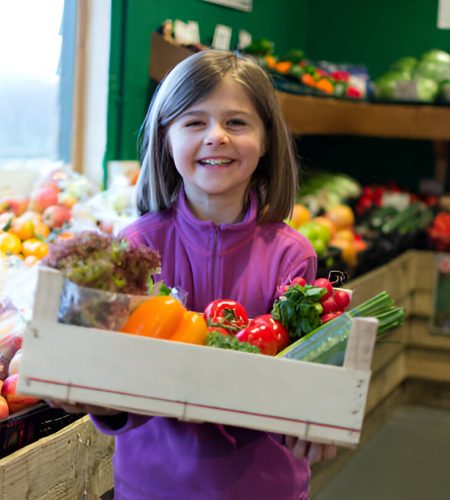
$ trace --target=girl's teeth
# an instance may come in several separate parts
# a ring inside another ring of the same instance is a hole
[[[201,160],[201,163],[205,164],[214,165],[222,165],[231,163],[232,160],[228,160],[222,159],[224,160],[218,160],[209,159],[205,160]]]

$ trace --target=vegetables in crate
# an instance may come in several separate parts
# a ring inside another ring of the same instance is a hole
[[[58,321],[68,324],[112,330],[119,330],[131,311],[139,303],[148,298],[149,294],[167,293],[167,288],[162,284],[154,285],[152,275],[160,271],[160,257],[156,252],[144,246],[132,246],[124,239],[89,231],[84,231],[67,240],[59,240],[51,246],[48,256],[44,259],[43,264],[60,271],[66,277],[62,293],[58,317]]]
[[[404,317],[404,308],[395,306],[391,297],[383,291],[372,298],[316,329],[289,346],[276,356],[291,359],[336,365],[342,365],[348,338],[351,328],[352,318],[359,317],[375,317],[379,322],[377,333],[378,337],[389,330],[402,324]]]

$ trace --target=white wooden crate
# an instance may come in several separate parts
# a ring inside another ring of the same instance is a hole
[[[43,268],[40,272],[33,315],[25,334],[18,392],[46,399],[102,405],[141,414],[162,415],[183,419],[227,424],[297,436],[313,441],[352,447],[359,443],[370,376],[369,368],[373,350],[377,321],[373,319],[354,319],[344,367],[330,366],[141,337],[104,330],[61,324],[56,321],[63,279],[59,272]]]

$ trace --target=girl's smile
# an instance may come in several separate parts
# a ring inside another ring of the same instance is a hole
[[[168,130],[168,139],[171,152],[176,168],[183,179],[184,188],[191,208],[197,217],[220,223],[234,221],[242,210],[245,194],[253,174],[264,152],[265,134],[262,122],[244,87],[227,76],[212,93],[189,108],[171,123]]]

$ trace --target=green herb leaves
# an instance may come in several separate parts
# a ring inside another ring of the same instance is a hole
[[[322,323],[320,316],[323,310],[320,301],[327,291],[323,288],[321,288],[310,285],[301,286],[297,285],[289,287],[287,291],[276,300],[271,313],[273,317],[281,322],[288,330],[291,339],[296,340],[315,329],[319,327]]]

